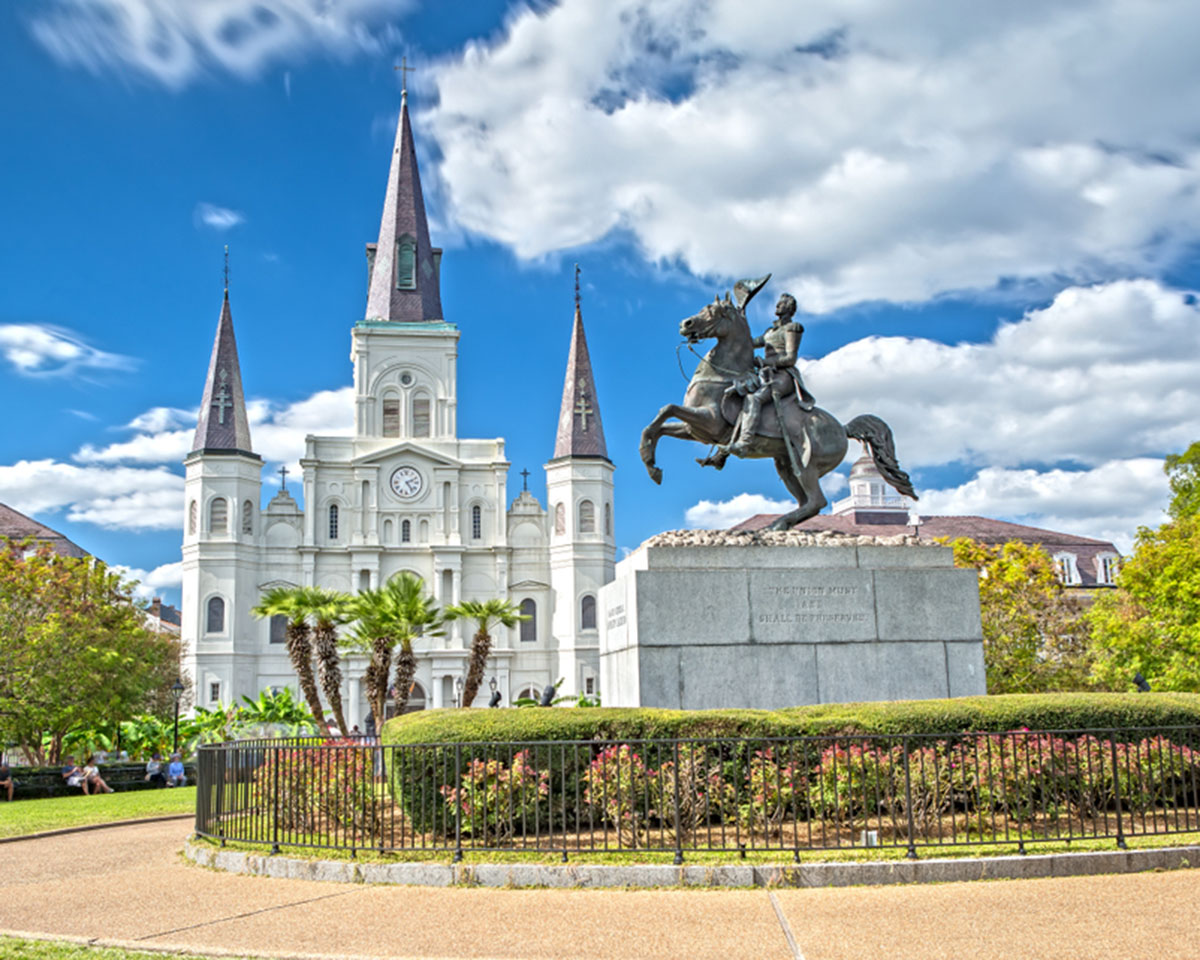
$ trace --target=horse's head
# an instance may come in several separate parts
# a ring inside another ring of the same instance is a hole
[[[722,339],[733,330],[733,325],[737,323],[745,323],[745,318],[738,306],[731,301],[727,292],[724,301],[717,296],[712,303],[708,304],[698,313],[681,321],[679,327],[680,335],[691,343],[706,339]]]

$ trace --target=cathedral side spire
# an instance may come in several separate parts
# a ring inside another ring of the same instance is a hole
[[[253,456],[232,319],[227,284],[212,350],[193,446],[193,453],[235,453]]]
[[[554,458],[571,457],[588,457],[608,459],[594,378],[583,324],[579,291],[579,268],[577,263],[575,270],[575,312],[556,439]]]
[[[443,319],[440,297],[440,268],[441,250],[431,245],[408,109],[407,91],[405,82],[377,244],[368,246],[370,277],[365,318],[369,321],[418,322]]]

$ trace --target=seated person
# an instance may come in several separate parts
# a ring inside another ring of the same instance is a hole
[[[82,771],[85,783],[90,786],[93,794],[98,794],[99,792],[110,793],[114,792],[101,777],[93,757],[89,756],[85,761],[85,765]]]
[[[0,759],[0,789],[6,791],[7,800],[11,802],[13,798],[15,784],[11,776],[10,768]]]
[[[166,776],[163,770],[163,765],[160,753],[155,752],[150,760],[146,765],[146,774],[144,779],[161,787],[167,786]]]
[[[68,755],[64,759],[61,774],[68,787],[82,787],[82,791],[86,796],[89,792],[88,783],[84,777],[83,772],[75,763],[73,756]]]
[[[186,786],[186,778],[184,766],[179,753],[174,753],[167,768],[167,787]]]

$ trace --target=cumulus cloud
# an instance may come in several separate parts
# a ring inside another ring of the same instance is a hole
[[[357,52],[378,53],[398,43],[399,34],[386,20],[411,8],[412,0],[204,0],[198,3],[175,0],[50,0],[31,22],[32,35],[61,63],[79,66],[94,72],[131,69],[171,88],[180,88],[205,72],[222,71],[245,77],[256,76],[267,64],[319,52],[345,58]]]
[[[0,466],[0,500],[25,514],[65,510],[67,519],[73,522],[86,522],[110,529],[143,530],[177,529],[182,527],[184,478],[162,468],[80,466],[48,460],[24,461]]]
[[[1185,449],[1194,439],[1200,411],[1200,307],[1191,293],[1169,289],[1152,280],[1137,280],[1063,290],[1047,308],[1029,311],[1020,321],[1001,325],[989,342],[949,344],[919,338],[867,337],[802,366],[806,381],[822,405],[844,421],[865,411],[880,414],[893,427],[902,464],[907,468],[959,462],[1009,467],[1070,462],[1095,466],[1112,461]]]
[[[219,231],[227,230],[244,222],[246,217],[240,212],[206,202],[201,202],[196,205],[194,215],[197,223]]]
[[[727,500],[714,502],[707,500],[702,500],[685,511],[685,519],[687,526],[694,529],[726,529],[756,514],[780,514],[791,510],[795,505],[790,501],[776,501],[759,494],[741,493]]]
[[[441,179],[458,223],[531,257],[597,240],[614,229],[629,230],[651,260],[682,264],[696,274],[726,277],[775,271],[813,312],[864,300],[921,301],[944,291],[987,288],[1029,277],[1088,282],[1154,272],[1198,236],[1200,164],[1194,106],[1200,92],[1191,39],[1200,29],[1200,6],[1180,0],[1145,5],[1116,0],[960,5],[921,0],[912,3],[769,0],[565,0],[549,8],[521,9],[495,41],[469,45],[434,71],[441,101],[423,119],[442,149]]]
[[[138,585],[134,590],[134,596],[147,601],[159,596],[165,590],[177,590],[181,587],[182,577],[182,560],[160,565],[149,571],[143,569],[121,565],[113,565],[113,569],[119,572],[126,578],[138,581]]]
[[[54,327],[36,324],[0,324],[0,355],[21,374],[49,376],[68,375],[82,369],[103,370],[127,370],[135,366],[131,358],[97,349],[88,345],[68,331]]]

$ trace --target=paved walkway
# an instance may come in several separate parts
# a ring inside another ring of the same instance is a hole
[[[1118,876],[893,887],[793,890],[677,890],[643,891],[448,889],[353,886],[227,875],[186,864],[178,854],[189,824],[171,821],[6,844],[0,879],[0,933],[42,933],[219,954],[417,958],[518,958],[522,960],[667,958],[852,960],[949,958],[1067,960],[1196,958],[1200,870]]]

